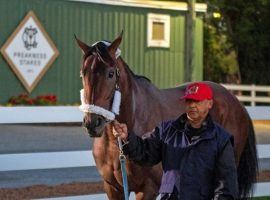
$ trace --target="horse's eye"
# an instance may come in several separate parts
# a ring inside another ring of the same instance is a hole
[[[114,74],[113,70],[112,72],[109,72],[108,76],[109,78],[113,78]]]

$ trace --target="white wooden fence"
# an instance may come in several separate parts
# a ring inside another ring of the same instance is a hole
[[[256,103],[266,103],[270,105],[270,87],[268,86],[257,86],[253,84],[251,85],[236,85],[226,84],[222,84],[223,86],[232,91],[240,101],[245,102],[250,102],[251,104],[251,106],[256,106]],[[244,91],[248,91],[250,95],[241,95],[241,94]],[[256,93],[263,93],[266,95],[264,96],[263,96]],[[240,94],[236,94],[239,93],[240,93]]]
[[[0,124],[4,124],[29,123],[63,123],[82,122],[83,118],[83,113],[79,111],[78,107],[74,106],[33,106],[1,107],[0,105]],[[254,107],[250,106],[245,106],[248,112],[252,119],[257,120],[270,120],[270,106],[258,106]]]
[[[24,170],[29,169],[45,169],[60,168],[71,167],[96,166],[92,155],[92,151],[69,151],[67,152],[51,152],[15,154],[0,154],[0,171]],[[35,123],[52,123],[75,122],[82,122],[83,114],[79,111],[77,107],[71,106],[48,106],[46,107],[0,107],[0,124]],[[253,120],[270,120],[270,107],[262,106],[264,107],[247,107],[248,112]],[[255,187],[255,196],[270,196],[270,181],[265,183],[257,183]],[[257,145],[259,157],[263,159],[270,158],[270,144],[268,145]]]

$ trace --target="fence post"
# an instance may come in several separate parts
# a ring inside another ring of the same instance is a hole
[[[251,95],[252,101],[251,102],[251,106],[254,106],[252,107],[256,106],[256,102],[255,101],[256,97],[256,93],[255,86],[253,83],[251,86]]]

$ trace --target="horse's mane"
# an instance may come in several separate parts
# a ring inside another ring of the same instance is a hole
[[[100,51],[98,52],[105,56],[105,59],[110,59],[110,58],[109,54],[107,50],[107,46],[102,42],[98,42],[92,46],[91,52],[88,53],[91,54],[93,50],[94,51]],[[142,79],[147,81],[151,83],[151,80],[148,78],[142,75],[138,75],[133,72],[130,68],[123,60],[124,59],[121,59],[123,62],[125,66],[133,77],[134,78],[137,80],[141,80]],[[103,40],[105,41],[110,43],[110,41]]]
[[[142,75],[139,75],[135,74],[128,66],[128,69],[131,73],[133,77],[137,80],[143,79],[151,83],[151,80],[148,78]]]

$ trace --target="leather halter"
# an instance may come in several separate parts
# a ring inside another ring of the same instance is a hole
[[[121,99],[121,94],[119,88],[119,84],[120,72],[118,66],[110,66],[110,64],[104,60],[100,54],[100,53],[99,49],[95,46],[96,51],[96,56],[94,61],[95,61],[97,57],[99,60],[109,67],[115,67],[116,69],[116,80],[115,87],[114,98],[112,106],[111,111],[105,109],[99,106],[92,104],[87,104],[85,100],[84,90],[82,89],[80,92],[81,100],[81,104],[79,107],[80,110],[85,113],[94,113],[100,115],[101,115],[107,119],[108,121],[112,121],[114,120],[116,115],[120,115],[119,114]],[[118,51],[118,55],[116,55],[116,57],[117,59],[119,55],[120,56],[119,49]],[[93,62],[93,64],[91,65],[91,69],[92,68],[95,62]],[[107,44],[108,43],[104,44],[107,45]]]

